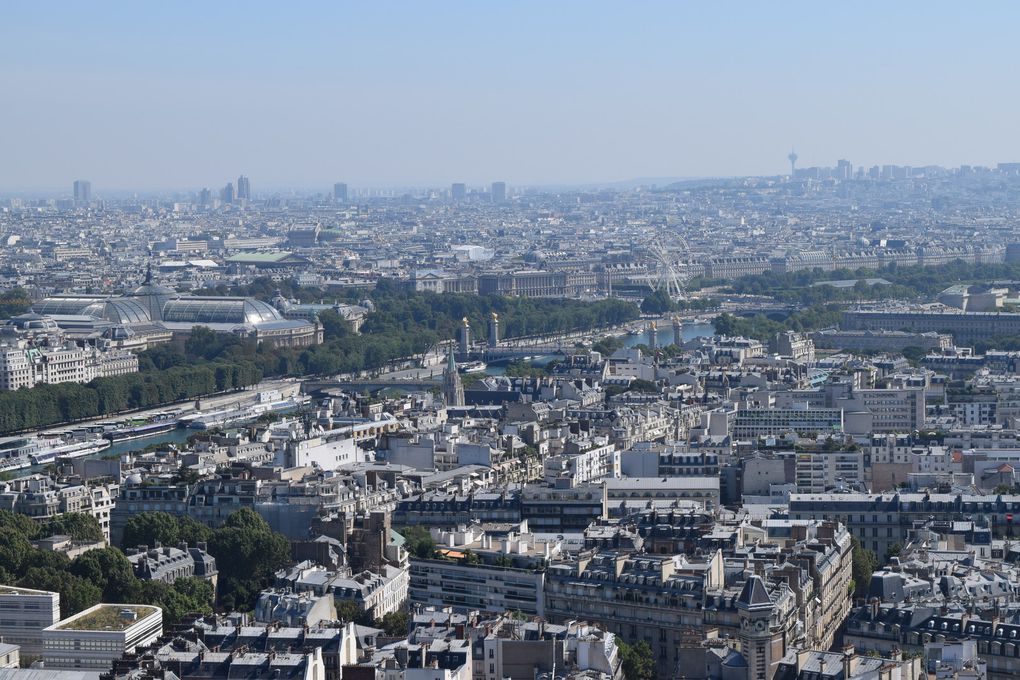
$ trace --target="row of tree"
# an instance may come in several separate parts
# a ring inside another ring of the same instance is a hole
[[[797,331],[809,331],[829,327],[838,326],[842,317],[842,313],[838,305],[815,305],[791,314],[782,321],[771,319],[761,314],[748,318],[724,313],[713,320],[714,330],[716,334],[731,336],[741,336],[766,341],[772,338],[778,333],[788,330]]]
[[[163,369],[155,368],[137,373],[96,379],[87,384],[67,383],[38,386],[0,394],[0,434],[59,423],[98,417],[131,409],[138,409],[187,400],[198,396],[245,387],[260,382],[262,373],[252,361],[231,363],[198,363],[191,365],[179,365]]]
[[[935,266],[898,266],[894,264],[880,269],[869,269],[825,271],[818,268],[787,273],[770,272],[738,278],[728,286],[734,293],[768,295],[781,301],[809,305],[836,302],[850,302],[858,300],[907,299],[930,299],[946,288],[959,283],[979,283],[1000,280],[1016,280],[1020,275],[1020,263],[972,264],[957,260],[946,264]],[[857,284],[846,289],[827,285],[811,285],[819,282],[858,279]],[[864,282],[865,278],[883,278],[889,284],[869,285]]]

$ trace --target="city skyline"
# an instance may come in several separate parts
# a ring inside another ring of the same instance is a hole
[[[66,177],[88,176],[96,186],[144,190],[191,186],[220,186],[242,167],[264,187],[330,186],[340,178],[354,185],[446,185],[457,180],[486,183],[497,177],[514,186],[612,183],[643,177],[686,178],[780,174],[792,142],[804,167],[840,158],[876,158],[897,165],[983,165],[1020,157],[1020,144],[1010,135],[1015,96],[1006,87],[1014,60],[1007,31],[1018,9],[1002,3],[963,9],[947,4],[839,8],[790,3],[776,7],[648,5],[643,12],[608,4],[566,5],[529,4],[503,8],[454,4],[438,7],[407,5],[396,12],[362,4],[314,5],[316,20],[295,33],[289,11],[259,3],[243,14],[193,3],[191,12],[112,4],[93,9],[68,5],[56,14],[27,5],[12,8],[0,34],[0,87],[19,94],[0,114],[0,136],[9,162],[0,171],[0,191],[50,190],[66,185]]]

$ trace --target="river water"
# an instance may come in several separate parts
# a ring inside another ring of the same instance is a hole
[[[710,323],[684,323],[682,330],[682,341],[688,341],[698,337],[714,335],[714,326]],[[625,347],[632,347],[643,344],[648,345],[650,341],[650,332],[646,329],[634,335],[620,336]],[[674,335],[672,324],[667,324],[657,328],[656,337],[656,343],[659,347],[673,343]],[[490,364],[484,372],[488,375],[504,375],[507,361],[502,361],[495,364]],[[543,366],[553,360],[563,358],[559,355],[542,355],[528,362],[536,366]]]

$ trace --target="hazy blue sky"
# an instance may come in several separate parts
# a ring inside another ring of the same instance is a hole
[[[319,188],[343,179],[352,184],[486,182],[500,178],[516,184],[613,181],[637,177],[774,174],[784,171],[791,143],[800,155],[800,165],[832,164],[842,156],[857,164],[983,164],[1020,160],[1017,112],[1020,108],[1019,3],[825,2],[436,2],[17,2],[7,1],[0,14],[0,191],[68,186],[74,177],[90,178],[99,195],[104,188],[217,187],[245,172],[255,190],[283,186]]]

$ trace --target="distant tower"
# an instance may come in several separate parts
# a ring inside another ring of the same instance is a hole
[[[444,373],[443,390],[444,397],[448,406],[463,406],[465,402],[463,386],[459,374],[454,353],[454,347],[451,345],[449,352],[447,368]]]
[[[491,187],[491,199],[493,203],[504,203],[506,200],[506,183],[501,181],[492,182]]]
[[[74,199],[75,203],[81,205],[85,205],[89,203],[91,199],[91,181],[78,179],[73,182]]]
[[[237,184],[236,198],[239,200],[251,200],[250,180],[246,176],[242,175],[238,177]]]
[[[497,312],[492,312],[490,316],[488,330],[488,340],[487,338],[488,347],[493,348],[497,348],[499,341],[499,320]]]
[[[459,349],[460,353],[463,357],[467,357],[469,355],[471,343],[471,334],[470,323],[468,319],[464,316],[459,334]]]
[[[347,203],[348,199],[348,188],[346,183],[335,183],[334,185],[333,192],[334,200],[341,203]]]
[[[657,325],[655,321],[652,321],[649,326],[648,330],[649,336],[649,348],[653,350],[657,349]]]
[[[798,160],[798,156],[795,151],[796,150],[791,150],[790,154],[787,157],[790,163],[790,175],[792,178],[795,174],[796,166],[796,161]]]
[[[229,183],[221,190],[220,195],[221,201],[224,203],[233,203],[235,198],[235,193],[233,183]]]
[[[451,199],[454,201],[463,201],[466,197],[466,185],[463,183],[453,183],[451,186]]]
[[[683,341],[682,334],[682,320],[679,315],[675,315],[672,321],[674,337],[673,342],[674,346],[682,346]]]

